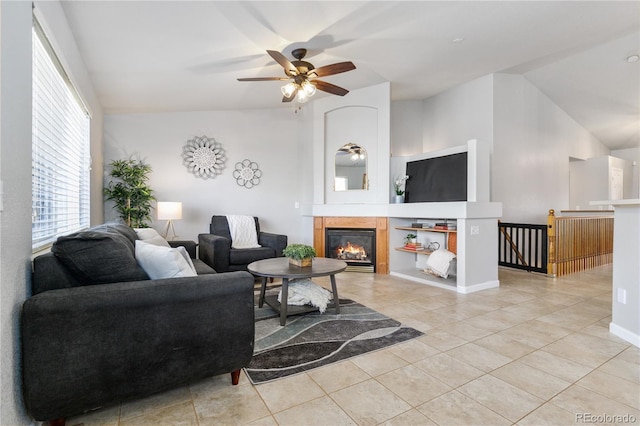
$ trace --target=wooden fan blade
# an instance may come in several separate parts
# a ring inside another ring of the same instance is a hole
[[[350,92],[348,90],[330,83],[319,80],[313,80],[313,83],[316,87],[319,90],[336,95],[343,96]]]
[[[322,77],[341,73],[356,69],[355,65],[352,62],[348,61],[346,62],[342,62],[320,67],[312,70],[307,75],[314,75],[317,77]]]
[[[277,62],[284,68],[286,74],[289,75],[294,76],[298,74],[298,69],[283,55],[279,51],[267,50],[267,53]]]
[[[290,79],[286,77],[257,77],[255,78],[239,78],[236,80],[241,81],[287,81]]]
[[[282,101],[283,102],[291,102],[296,96],[298,90],[296,89],[292,94],[290,97],[283,96]]]

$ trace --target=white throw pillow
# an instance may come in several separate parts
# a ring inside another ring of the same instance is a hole
[[[171,246],[168,243],[155,229],[151,228],[134,228],[135,231],[139,239],[147,243],[153,244],[158,246],[169,247]]]
[[[141,240],[136,240],[135,249],[135,256],[139,265],[147,274],[152,279],[170,278],[179,277],[190,277],[197,276],[189,255],[184,247],[173,248],[155,245]]]
[[[451,260],[455,258],[455,254],[447,250],[443,249],[439,249],[430,254],[426,264],[427,268],[427,272],[431,272],[438,276],[443,278],[447,278]]]

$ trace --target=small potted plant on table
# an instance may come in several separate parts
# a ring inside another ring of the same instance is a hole
[[[289,263],[296,266],[301,267],[308,267],[312,266],[312,260],[316,255],[315,249],[310,246],[302,244],[290,244],[282,251],[285,257],[289,258]]]

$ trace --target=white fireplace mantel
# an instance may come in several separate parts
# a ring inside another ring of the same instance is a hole
[[[500,218],[502,214],[502,203],[494,202],[447,202],[445,203],[414,203],[392,204],[318,204],[311,206],[310,216],[368,217],[411,218],[443,218],[458,219],[481,218]]]

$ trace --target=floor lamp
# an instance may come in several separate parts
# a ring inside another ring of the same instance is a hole
[[[173,220],[178,220],[182,219],[182,202],[157,202],[157,214],[158,220],[167,220],[163,235],[165,239],[168,239],[169,230],[171,229],[172,233],[171,241],[177,237],[173,223]]]

